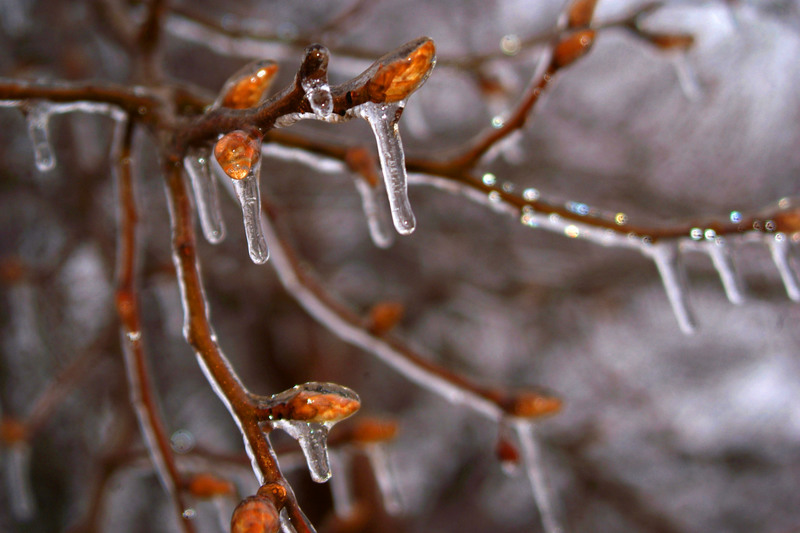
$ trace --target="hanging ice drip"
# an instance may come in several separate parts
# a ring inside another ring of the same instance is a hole
[[[209,147],[195,147],[189,149],[184,159],[184,167],[190,176],[202,229],[207,240],[212,243],[221,242],[225,236],[225,229],[221,214],[217,186]],[[223,107],[234,109],[247,109],[261,104],[265,100],[278,68],[273,61],[256,61],[245,66],[228,79],[211,109]],[[249,246],[251,256],[255,262],[262,263],[267,260],[266,244],[255,243],[255,246]],[[248,197],[259,197],[258,180],[248,182],[247,186],[256,191],[250,193]],[[248,224],[243,203],[246,233]]]
[[[310,382],[292,388],[265,400],[262,407],[267,413],[267,417],[273,426],[284,431],[298,441],[306,459],[312,479],[319,483],[326,482],[331,476],[331,472],[327,447],[327,440],[329,429],[338,422],[354,414],[360,407],[360,400],[357,394],[350,389],[333,383]]]
[[[383,175],[395,228],[401,234],[409,234],[414,231],[416,222],[408,199],[407,182],[404,153],[398,127],[398,122],[406,102],[406,98],[424,83],[435,65],[435,47],[431,40],[423,37],[409,43],[380,59],[353,82],[354,88],[347,92],[347,98],[357,102],[364,102],[348,111],[351,115],[366,120],[370,125],[376,140]]]

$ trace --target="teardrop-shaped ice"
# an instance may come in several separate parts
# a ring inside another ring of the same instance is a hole
[[[353,109],[354,114],[364,119],[370,124],[375,137],[395,228],[401,234],[411,234],[415,228],[415,218],[408,199],[407,186],[407,177],[403,147],[398,128],[398,120],[404,106],[404,101],[385,104],[368,102]]]
[[[797,273],[791,264],[791,254],[792,252],[790,239],[783,233],[767,234],[767,241],[771,254],[773,260],[779,272],[789,298],[794,301],[800,301],[800,280]]]
[[[205,238],[211,243],[215,244],[221,242],[225,236],[225,228],[222,218],[216,182],[210,170],[210,150],[206,148],[193,148],[188,150],[184,160],[184,166],[190,177],[195,197],[200,222]]]
[[[330,116],[333,110],[333,102],[329,85],[326,80],[314,78],[307,78],[300,83],[308,100],[313,112],[320,118],[326,118]]]
[[[249,254],[253,262],[257,264],[263,264],[268,260],[269,254],[261,223],[261,207],[259,177],[260,173],[260,159],[253,164],[249,174],[244,179],[232,181],[241,206]]]
[[[693,333],[696,328],[696,321],[689,307],[687,299],[687,285],[684,271],[680,260],[678,246],[674,243],[668,242],[666,243],[657,243],[642,249],[644,253],[652,257],[657,267],[674,313],[682,331],[687,334]]]
[[[394,232],[391,231],[391,215],[388,206],[381,197],[384,188],[379,184],[375,186],[371,186],[366,180],[359,176],[355,176],[355,186],[361,198],[363,210],[367,220],[370,236],[374,244],[380,248],[387,248],[391,246],[394,240]]]
[[[276,420],[272,422],[275,427],[284,431],[298,442],[306,459],[310,474],[313,480],[318,483],[323,483],[329,480],[331,475],[327,446],[327,440],[330,424],[313,422],[306,422],[291,420]]]
[[[49,120],[51,113],[51,108],[48,104],[42,103],[37,103],[29,108],[26,113],[26,117],[29,136],[33,145],[36,168],[41,172],[46,172],[52,170],[56,164],[56,160],[49,137]]]
[[[744,291],[742,287],[741,279],[733,264],[730,248],[722,238],[717,237],[714,242],[708,242],[707,248],[713,264],[720,276],[721,281],[727,297],[731,303],[740,304],[745,301]]]

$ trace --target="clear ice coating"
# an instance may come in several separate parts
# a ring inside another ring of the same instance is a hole
[[[387,248],[391,246],[394,240],[394,234],[390,229],[391,215],[386,205],[381,197],[382,189],[381,185],[371,186],[365,179],[360,176],[355,176],[355,186],[361,198],[363,210],[367,220],[370,236],[374,244],[380,248]]]
[[[261,207],[259,177],[260,173],[260,158],[252,166],[247,176],[240,180],[230,180],[233,184],[238,199],[241,206],[249,254],[253,262],[257,264],[263,264],[268,260],[269,254],[261,223]],[[215,160],[214,167],[220,177],[224,176],[229,180]]]
[[[658,269],[670,303],[677,320],[682,331],[687,334],[693,333],[696,328],[696,321],[689,307],[687,299],[687,291],[685,275],[680,260],[678,246],[673,243],[658,243],[642,249],[652,257]]]
[[[225,236],[225,229],[221,214],[217,185],[210,169],[210,163],[211,151],[207,148],[193,148],[188,151],[184,159],[184,166],[190,177],[195,197],[200,222],[205,238],[211,243],[215,244],[221,242]]]
[[[315,78],[307,78],[302,80],[301,85],[305,93],[313,112],[320,118],[326,118],[330,116],[333,110],[333,103],[329,85],[326,80]]]
[[[393,222],[396,229],[400,234],[411,234],[415,228],[415,218],[408,199],[407,186],[407,178],[404,153],[398,127],[398,116],[404,106],[404,101],[385,104],[368,102],[353,109],[353,113],[369,122],[376,139],[381,166],[389,200]]]
[[[534,498],[538,507],[545,533],[563,533],[565,530],[558,516],[559,512],[552,498],[551,489],[545,474],[539,444],[535,436],[533,424],[529,420],[520,419],[515,422],[514,426],[518,439],[522,458],[526,473],[532,488]]]
[[[282,533],[297,533],[296,530],[292,524],[287,511],[285,507],[280,511],[279,519],[280,518],[281,529]]]
[[[708,250],[713,264],[720,276],[721,281],[727,297],[731,303],[740,304],[745,301],[744,291],[742,287],[741,279],[733,264],[730,248],[723,238],[717,237],[714,241],[708,244]]]
[[[777,233],[767,236],[769,246],[772,258],[778,270],[784,284],[788,297],[794,301],[800,301],[800,281],[796,271],[792,268],[791,261],[791,243],[789,238],[783,233]]]
[[[318,483],[324,483],[330,479],[331,473],[327,447],[327,439],[331,423],[308,422],[290,420],[276,420],[272,422],[275,427],[281,429],[297,440],[306,459],[310,474],[313,480]]]
[[[30,470],[31,450],[29,445],[24,443],[13,445],[6,450],[4,460],[6,476],[6,484],[10,502],[11,511],[15,519],[19,521],[26,521],[32,518],[35,511],[35,503],[30,478],[31,474]]]
[[[398,486],[396,476],[393,469],[385,446],[379,443],[366,445],[365,451],[372,468],[382,497],[385,510],[390,514],[395,515],[399,515],[403,510],[403,505]]]
[[[43,103],[39,103],[32,106],[27,110],[26,115],[29,136],[33,145],[36,168],[41,172],[46,172],[52,170],[56,164],[55,156],[49,138],[49,120],[51,112],[50,106]]]

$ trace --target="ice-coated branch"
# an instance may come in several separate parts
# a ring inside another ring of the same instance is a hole
[[[130,401],[137,418],[142,436],[157,475],[173,506],[184,531],[190,533],[196,531],[181,493],[182,480],[174,459],[162,418],[159,412],[143,346],[142,331],[136,282],[138,261],[136,232],[138,216],[134,194],[131,164],[131,154],[134,125],[133,121],[120,123],[123,131],[114,167],[117,180],[119,203],[119,231],[116,306],[119,317],[122,349],[128,381]]]

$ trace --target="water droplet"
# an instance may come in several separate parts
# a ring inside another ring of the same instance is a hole
[[[196,518],[196,513],[195,509],[191,508],[188,508],[183,511],[182,516],[185,518],[190,520]]]
[[[706,229],[704,233],[704,236],[706,240],[715,240],[716,236],[716,234],[715,230],[711,229]]]
[[[502,201],[502,197],[499,192],[495,191],[493,191],[489,193],[488,197],[490,202],[497,203],[498,203]]]
[[[690,237],[694,240],[699,240],[703,238],[703,233],[702,229],[698,228],[692,228],[690,231]]]
[[[548,217],[549,221],[554,224],[556,224],[560,223],[561,219],[560,215],[556,213],[551,213]]]
[[[180,454],[184,454],[189,452],[194,448],[196,441],[194,435],[189,431],[185,429],[179,429],[173,433],[170,439],[170,443],[173,451]]]
[[[130,331],[126,333],[126,336],[129,341],[134,342],[139,341],[141,338],[141,332],[139,331]]]
[[[414,231],[416,223],[415,218],[408,199],[407,184],[407,178],[404,153],[402,143],[397,126],[397,112],[403,108],[402,102],[390,104],[377,104],[369,102],[352,109],[354,113],[368,122],[372,129],[376,140],[382,171],[390,205],[392,217],[396,230],[401,234],[409,234]]]
[[[512,56],[516,55],[520,51],[521,47],[521,41],[519,37],[515,34],[507,34],[502,37],[500,43],[500,47],[503,53],[507,55]]]
[[[589,206],[583,203],[577,202],[567,202],[567,209],[574,213],[581,215],[587,215],[590,210]]]
[[[329,84],[327,83],[327,79],[309,78],[300,82],[313,112],[320,118],[327,118],[332,114],[333,108],[333,102]]]
[[[490,186],[494,186],[496,183],[496,177],[494,174],[490,173],[485,173],[482,177],[482,181],[485,185]]]
[[[772,232],[776,230],[776,225],[774,221],[773,220],[769,220],[765,222],[764,227],[767,231]]]
[[[51,113],[51,107],[47,104],[41,102],[30,107],[26,113],[26,117],[29,137],[33,145],[36,169],[42,172],[47,172],[53,169],[56,165],[56,161],[49,137],[49,121]]]
[[[621,225],[622,225],[626,224],[628,220],[628,216],[624,213],[620,212],[615,215],[614,219],[616,224]]]
[[[571,238],[576,238],[580,235],[580,231],[578,227],[575,225],[568,225],[565,229],[564,231],[566,235],[567,236]]]
[[[209,160],[209,149],[195,148],[187,151],[187,155],[184,159],[184,167],[190,177],[202,230],[205,237],[209,242],[215,244],[221,242],[225,236],[225,229],[220,207],[216,181],[212,175],[208,164]]]
[[[778,207],[781,209],[786,209],[790,207],[791,203],[791,202],[790,198],[784,197],[785,198],[781,198],[778,202]]]
[[[527,201],[535,201],[539,199],[541,193],[537,189],[533,188],[528,188],[523,191],[523,198]]]
[[[515,187],[514,183],[509,182],[505,182],[501,185],[504,192],[510,193],[514,191]]]
[[[731,211],[730,215],[730,219],[732,223],[737,223],[741,222],[742,218],[742,214],[738,211]]]
[[[499,129],[503,127],[505,123],[505,121],[503,117],[499,115],[495,116],[491,119],[491,126],[496,129]]]

